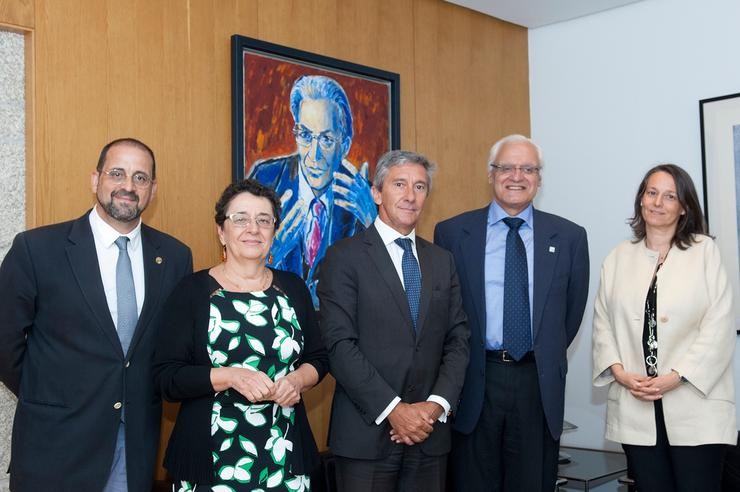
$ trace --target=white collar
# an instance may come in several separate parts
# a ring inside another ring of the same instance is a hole
[[[415,229],[411,231],[408,235],[403,235],[382,221],[379,215],[375,218],[374,224],[384,244],[387,246],[395,242],[396,239],[401,238],[409,238],[415,246]]]
[[[93,235],[101,244],[107,248],[111,247],[120,236],[125,236],[129,238],[129,249],[136,250],[140,247],[141,241],[141,226],[142,222],[140,218],[137,225],[133,230],[126,234],[122,234],[102,219],[97,211],[98,203],[93,208],[89,215],[89,219]]]

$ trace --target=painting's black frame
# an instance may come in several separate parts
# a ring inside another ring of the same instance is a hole
[[[232,70],[232,179],[236,182],[245,178],[244,117],[244,72],[243,53],[247,51],[314,66],[319,69],[338,72],[344,75],[373,79],[388,83],[390,87],[389,109],[390,141],[390,150],[400,148],[400,78],[399,74],[280,45],[239,35],[232,35],[231,40]]]
[[[707,148],[705,126],[705,105],[725,100],[736,99],[740,99],[740,93],[736,93],[699,100],[700,128],[701,156],[702,162],[702,183],[704,216],[708,227],[710,222],[708,195],[709,191],[708,186],[708,175]],[[736,330],[738,335],[740,335],[740,328]],[[711,230],[708,232],[711,234]]]

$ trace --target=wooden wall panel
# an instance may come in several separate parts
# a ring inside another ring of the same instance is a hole
[[[60,221],[81,215],[94,203],[89,183],[101,145],[114,138],[133,135],[151,145],[157,155],[159,194],[145,215],[145,221],[187,242],[194,251],[196,269],[219,262],[219,249],[212,218],[214,202],[231,177],[230,35],[240,34],[400,73],[401,79],[401,146],[422,152],[439,163],[439,172],[418,233],[430,239],[436,221],[490,200],[484,165],[488,148],[500,136],[513,132],[529,133],[529,117],[526,30],[438,0],[64,0],[0,0],[0,23],[20,16],[35,29],[35,84],[34,129],[35,179],[29,182],[29,227]],[[329,378],[306,396],[310,419],[321,448],[325,442],[333,381]],[[168,406],[164,420],[163,441],[170,431],[175,408]]]
[[[34,27],[34,9],[35,5],[34,0],[0,0],[0,23],[6,28],[16,29],[25,31]]]
[[[527,33],[525,29],[447,3],[427,0],[415,0],[414,23],[415,47],[415,84],[416,110],[414,114],[417,139],[415,148],[437,162],[438,170],[431,196],[427,202],[418,231],[423,237],[432,238],[434,225],[440,220],[466,210],[483,206],[490,201],[490,186],[487,181],[486,160],[491,145],[500,138],[511,133],[529,134]]]

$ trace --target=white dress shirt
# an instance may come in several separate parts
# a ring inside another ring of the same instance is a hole
[[[129,240],[127,251],[131,261],[137,305],[137,312],[140,316],[145,296],[145,284],[143,254],[141,240],[141,219],[133,230],[127,234],[121,234],[103,220],[98,213],[96,204],[89,215],[89,219],[93,235],[101,277],[107,302],[112,319],[117,329],[117,302],[116,279],[116,266],[119,254],[119,250],[115,242],[120,236],[127,236]]]
[[[416,248],[415,233],[413,229],[408,235],[404,236],[388,225],[383,222],[378,215],[375,220],[374,225],[389,253],[390,257],[401,283],[405,287],[402,266],[402,261],[404,250],[394,241],[399,238],[407,238],[411,240],[412,244],[412,251],[418,263],[418,256]],[[439,404],[443,408],[443,412],[437,420],[441,422],[446,422],[448,414],[451,408],[449,402],[444,398],[440,396],[431,394],[426,400]],[[401,400],[400,396],[396,396],[376,419],[375,423],[379,425],[382,423]]]

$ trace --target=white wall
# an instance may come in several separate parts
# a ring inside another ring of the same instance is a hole
[[[648,0],[564,23],[529,30],[531,121],[533,138],[542,145],[545,155],[544,183],[535,205],[581,223],[589,232],[591,263],[591,290],[582,328],[570,351],[565,418],[580,427],[563,435],[562,444],[604,449],[620,449],[603,438],[606,390],[592,388],[590,349],[593,296],[597,287],[600,264],[612,247],[631,234],[624,221],[630,214],[635,191],[645,171],[659,162],[674,162],[686,168],[700,190],[702,182],[698,100],[740,91],[740,3],[736,0]],[[740,383],[740,353],[735,360],[736,391]]]

